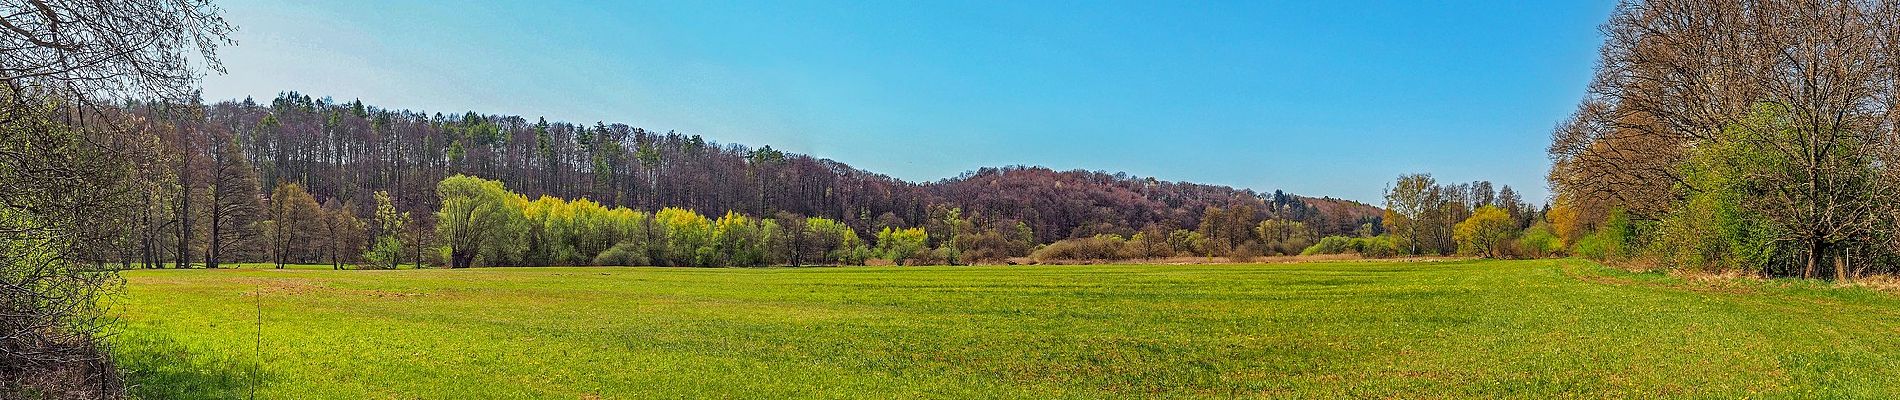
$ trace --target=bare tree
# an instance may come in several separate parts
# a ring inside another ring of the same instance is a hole
[[[149,136],[123,130],[139,124],[137,116],[94,105],[140,98],[182,98],[191,91],[198,75],[197,63],[219,70],[214,53],[231,29],[206,0],[132,0],[118,1],[0,0],[0,131],[0,224],[0,381],[0,397],[22,397],[11,390],[27,390],[39,397],[66,398],[120,397],[119,379],[93,335],[106,321],[97,307],[97,294],[117,277],[102,268],[106,247],[122,243],[122,227],[133,225],[138,200],[133,161],[138,153],[156,143]]]
[[[1696,149],[1709,143],[1732,142],[1758,152],[1764,166],[1748,170],[1743,178],[1750,201],[1743,206],[1768,218],[1786,232],[1778,241],[1791,245],[1802,277],[1816,277],[1826,260],[1834,260],[1835,278],[1848,279],[1847,256],[1890,219],[1892,180],[1880,178],[1892,163],[1882,160],[1896,150],[1893,126],[1896,67],[1893,60],[1894,2],[1779,0],[1740,1],[1670,0],[1622,2],[1604,29],[1606,41],[1590,93],[1571,120],[1556,129],[1551,147],[1553,187],[1578,209],[1597,218],[1610,208],[1627,209],[1633,217],[1654,219],[1673,210],[1685,196],[1705,190],[1682,176],[1681,163]]]

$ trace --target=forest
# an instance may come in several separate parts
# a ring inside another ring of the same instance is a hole
[[[125,135],[155,141],[136,177],[144,194],[134,220],[110,252],[92,255],[95,262],[130,267],[217,267],[235,262],[326,263],[339,267],[401,264],[368,262],[371,257],[398,257],[416,264],[470,266],[475,259],[455,260],[452,238],[439,219],[451,199],[437,186],[454,175],[491,179],[522,204],[540,204],[541,197],[653,217],[673,208],[715,218],[729,214],[789,227],[807,219],[840,225],[858,238],[877,238],[886,230],[920,229],[929,234],[918,261],[901,256],[895,262],[1001,262],[1028,255],[1038,244],[1100,236],[1157,238],[1169,235],[1208,234],[1210,216],[1247,233],[1265,220],[1299,224],[1300,236],[1376,235],[1383,227],[1379,208],[1346,200],[1273,193],[1088,171],[1058,171],[1037,167],[984,168],[935,182],[914,183],[856,169],[835,161],[773,149],[715,142],[700,136],[603,123],[587,125],[470,112],[449,114],[394,110],[285,91],[267,105],[248,99],[213,104],[136,102],[116,111],[139,127]],[[1273,244],[1250,233],[1217,235],[1214,246],[1178,241],[1179,254],[1205,256],[1299,254],[1307,245]],[[480,265],[552,265],[593,263],[595,251],[577,257],[545,257],[537,253],[488,254]],[[665,265],[754,265],[752,260],[738,263],[677,260],[656,255],[635,259]],[[769,258],[773,265],[806,260],[800,255]]]

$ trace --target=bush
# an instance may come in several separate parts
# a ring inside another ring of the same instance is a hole
[[[1301,251],[1300,255],[1342,254],[1348,252],[1355,251],[1353,242],[1357,239],[1344,236],[1328,236],[1320,240],[1314,244]]]
[[[1596,230],[1579,239],[1574,247],[1573,253],[1593,260],[1602,261],[1624,259],[1633,255],[1630,249],[1631,238],[1633,234],[1630,220],[1622,210],[1613,210],[1607,220]]]
[[[890,260],[894,265],[905,265],[906,260],[912,265],[916,265],[925,250],[928,240],[928,236],[925,230],[918,228],[896,229],[886,227],[876,235],[877,243],[877,252],[880,257]]]
[[[646,250],[636,242],[622,242],[600,253],[593,261],[595,265],[608,266],[637,266],[650,265]]]
[[[1367,238],[1355,238],[1353,241],[1353,247],[1361,256],[1369,258],[1385,258],[1397,256],[1401,254],[1400,247],[1395,239],[1388,235],[1383,235]]]
[[[1254,241],[1247,241],[1238,246],[1230,252],[1229,260],[1233,262],[1244,263],[1252,262],[1263,255],[1267,253],[1266,246]]]
[[[1331,236],[1324,238],[1302,251],[1300,255],[1315,255],[1355,253],[1368,258],[1382,258],[1395,256],[1399,254],[1399,250],[1395,241],[1389,236],[1382,236],[1359,238],[1341,236]]]
[[[1540,221],[1524,231],[1522,235],[1514,242],[1512,247],[1517,256],[1532,258],[1544,258],[1559,255],[1563,250],[1561,240],[1548,223]]]
[[[1168,234],[1164,231],[1153,229],[1138,232],[1124,244],[1123,255],[1128,258],[1161,258],[1170,257],[1175,254],[1175,249],[1167,242]]]
[[[1125,258],[1124,247],[1126,243],[1124,239],[1117,235],[1108,234],[1082,238],[1065,239],[1046,245],[1032,253],[1030,257],[1039,262],[1046,262],[1060,260],[1116,260]]]
[[[401,241],[393,236],[384,236],[375,240],[370,249],[363,255],[366,262],[358,265],[358,269],[395,269],[404,253]]]

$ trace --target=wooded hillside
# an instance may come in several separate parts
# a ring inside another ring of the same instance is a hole
[[[936,182],[914,183],[851,167],[836,161],[762,147],[722,143],[697,135],[597,122],[590,125],[517,116],[396,110],[287,92],[265,104],[249,99],[198,106],[136,105],[134,110],[161,141],[162,154],[149,172],[158,184],[148,196],[140,247],[175,251],[146,250],[146,258],[193,259],[183,253],[204,253],[222,247],[204,239],[205,234],[238,237],[247,227],[219,225],[225,215],[265,209],[271,189],[282,183],[298,184],[326,209],[348,209],[352,215],[370,215],[375,205],[371,194],[385,190],[396,209],[412,213],[425,228],[440,202],[435,187],[445,177],[460,174],[492,178],[530,199],[546,196],[593,200],[603,205],[651,211],[674,206],[712,216],[732,212],[764,217],[784,213],[838,220],[868,238],[884,227],[926,226],[932,207],[962,209],[965,217],[982,226],[1028,225],[1039,242],[1104,234],[1131,235],[1140,229],[1194,229],[1209,208],[1248,207],[1250,220],[1283,219],[1306,222],[1322,234],[1350,233],[1367,223],[1377,227],[1380,209],[1355,202],[1272,193],[1091,171],[1058,171],[1037,167],[986,168]],[[232,199],[234,192],[248,192],[254,200]]]

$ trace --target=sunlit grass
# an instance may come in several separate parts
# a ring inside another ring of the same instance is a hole
[[[156,270],[127,272],[128,295],[113,300],[124,325],[115,339],[123,362],[148,398],[243,398],[296,398],[953,397],[1075,398],[1148,397],[1894,397],[1900,380],[1900,301],[1864,290],[1794,284],[1704,285],[1604,269],[1581,261],[1359,262],[1263,265],[1137,266],[877,267],[782,269],[542,268],[369,271],[287,270]],[[263,317],[261,347],[258,334],[259,292]]]

